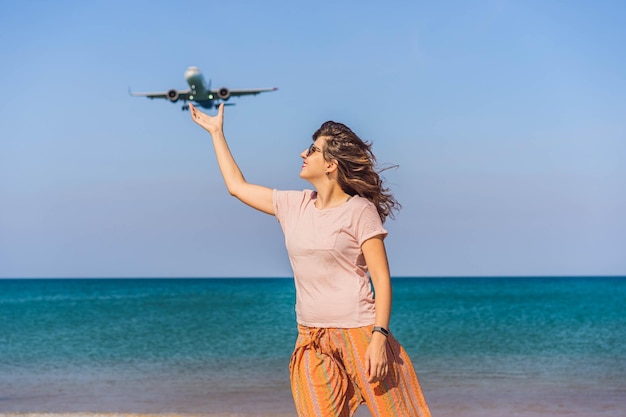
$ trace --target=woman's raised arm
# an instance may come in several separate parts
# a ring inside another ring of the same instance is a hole
[[[211,134],[218,164],[227,188],[230,194],[249,206],[268,214],[274,215],[273,198],[273,190],[270,188],[249,183],[245,179],[234,159],[226,141],[223,130],[224,103],[218,107],[218,112],[216,116],[210,116],[200,111],[191,104],[190,107],[192,120],[202,127]]]

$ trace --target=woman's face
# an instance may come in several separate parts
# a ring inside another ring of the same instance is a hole
[[[311,180],[321,176],[324,176],[327,169],[327,161],[325,161],[322,150],[325,145],[325,137],[319,137],[312,145],[303,151],[300,155],[303,160],[302,169],[301,167],[300,177],[304,179]]]

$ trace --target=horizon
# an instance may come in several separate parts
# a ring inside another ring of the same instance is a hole
[[[76,279],[111,280],[166,280],[170,279],[175,280],[213,280],[211,279],[220,280],[272,280],[276,279],[285,280],[293,280],[294,276],[197,276],[193,277],[179,276],[174,276],[170,277],[166,276],[122,277],[106,277],[102,276],[84,277],[0,277],[0,280],[72,280]],[[406,275],[408,276],[391,276],[391,280],[418,279],[416,280],[459,279],[477,280],[484,279],[621,279],[626,278],[626,275],[539,275],[525,276],[519,275],[497,276],[414,276]]]

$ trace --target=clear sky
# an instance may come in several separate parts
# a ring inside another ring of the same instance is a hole
[[[226,108],[225,131],[233,152],[247,179],[274,188],[299,189],[310,186],[299,178],[300,155],[321,123],[329,119],[345,123],[364,139],[371,140],[380,163],[400,165],[384,175],[404,209],[388,223],[387,247],[393,276],[614,275],[626,275],[626,5],[621,1],[315,1],[105,1],[6,1],[0,3],[0,165],[0,277],[203,277],[292,276],[280,228],[274,218],[248,208],[226,193],[208,136],[178,104],[129,96],[128,91],[158,91],[187,87],[182,74],[188,66],[197,65],[214,85],[234,88],[279,87],[279,91],[233,100],[238,105]]]

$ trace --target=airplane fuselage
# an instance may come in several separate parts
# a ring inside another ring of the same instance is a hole
[[[207,85],[204,77],[198,67],[194,66],[189,66],[183,75],[191,90],[189,100],[194,102],[203,107],[208,108],[212,108],[214,103],[213,102],[215,98],[210,91],[210,86]]]

